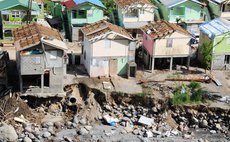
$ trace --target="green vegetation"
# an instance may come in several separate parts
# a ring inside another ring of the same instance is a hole
[[[202,96],[207,92],[205,91],[201,88],[201,87],[200,83],[192,81],[189,85],[181,84],[183,85],[179,86],[175,89],[174,96],[172,99],[172,104],[175,105],[179,105],[191,103],[200,103],[205,101],[204,97]]]
[[[202,60],[201,62],[205,69],[207,70],[211,69],[212,56],[213,42],[207,43],[208,42],[202,44],[200,50],[201,48]]]
[[[104,5],[106,8],[106,14],[112,14],[113,12],[116,8],[115,9],[115,4],[113,0],[101,0],[101,1]]]

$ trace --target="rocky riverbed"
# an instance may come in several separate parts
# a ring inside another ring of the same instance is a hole
[[[114,93],[103,93],[99,90],[87,88],[80,92],[87,97],[81,97],[83,104],[80,106],[76,106],[66,107],[60,98],[49,98],[45,99],[25,98],[21,99],[17,97],[6,96],[1,102],[6,105],[1,106],[1,111],[0,141],[48,142],[53,141],[65,141],[69,142],[76,141],[99,141],[103,142],[118,141],[130,141],[134,142],[145,141],[154,141],[165,142],[176,141],[180,142],[189,141],[199,142],[216,141],[230,141],[230,113],[229,108],[214,107],[210,107],[204,104],[196,105],[172,106],[167,99],[157,99],[150,96],[131,95],[113,92]],[[15,104],[16,101],[18,105],[12,105],[8,102]],[[8,109],[5,108],[8,105]],[[11,111],[9,108],[11,106]]]

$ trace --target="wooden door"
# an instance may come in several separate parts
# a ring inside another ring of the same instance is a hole
[[[117,75],[117,59],[110,59],[109,66],[109,74],[110,76],[114,76]]]

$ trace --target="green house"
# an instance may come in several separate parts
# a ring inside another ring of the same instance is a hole
[[[228,0],[209,0],[209,3],[208,4],[212,18],[215,18],[220,17],[225,19],[230,20],[230,1]]]
[[[205,4],[197,0],[154,0],[155,5],[158,7],[159,16],[158,19],[163,19],[167,21],[180,24],[183,27],[191,33],[197,36],[199,36],[199,25],[205,22],[210,20],[210,17],[208,9]]]
[[[9,31],[13,28],[17,28],[21,26],[27,19],[28,4],[28,0],[1,0],[0,3],[0,14],[2,21],[3,25],[4,37],[12,36],[11,35],[11,33],[7,31]],[[37,3],[35,2],[32,3],[31,19],[35,21],[40,13],[40,9]]]
[[[219,69],[221,70],[226,69],[230,69],[229,66],[230,68],[230,21],[227,20],[222,18],[217,18],[213,20],[203,24],[200,27],[200,34],[199,53],[199,58],[201,61],[202,62],[203,61],[205,56],[203,55],[207,54],[212,55],[211,63],[210,66],[211,70],[214,69]],[[212,52],[207,52],[210,51]]]
[[[87,24],[96,22],[101,20],[104,18],[104,14],[103,9],[104,11],[105,7],[101,2],[100,0],[69,0],[65,2],[54,3],[53,5],[52,12],[54,16],[61,16],[63,20],[65,32],[66,34],[66,38],[70,40],[71,41],[78,41],[80,40],[79,29],[85,25]],[[61,7],[59,6],[62,5]],[[62,13],[61,11],[62,9]]]

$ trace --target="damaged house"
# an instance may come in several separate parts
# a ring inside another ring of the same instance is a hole
[[[176,24],[167,22],[168,21],[163,21],[160,21],[152,22],[142,28],[143,33],[144,31],[143,40],[143,58],[144,62],[147,67],[147,69],[149,69],[153,71],[156,67],[159,68],[165,69],[166,68],[172,70],[174,61],[175,59],[175,61],[179,59],[182,64],[186,59],[187,61],[187,66],[189,66],[190,58],[190,46],[191,34]]]
[[[134,38],[138,33],[141,34],[141,32],[138,28],[142,27],[147,24],[148,21],[154,21],[154,12],[156,8],[149,0],[114,0],[114,1],[116,5],[116,12],[114,15],[114,19],[116,24],[123,27],[127,30],[131,32],[132,32]]]
[[[80,30],[84,33],[83,46],[83,61],[86,68],[90,77],[107,76],[114,76],[118,75],[123,76],[130,76],[134,77],[136,70],[135,55],[136,43],[133,39],[128,33],[127,31],[120,27],[112,24],[104,20],[91,24],[85,26]]]
[[[230,67],[230,21],[221,18],[217,18],[213,20],[203,24],[200,27],[200,44],[198,49],[199,53],[199,58],[202,62],[203,58],[203,54],[202,51],[207,51],[202,49],[203,48],[208,48],[208,52],[211,47],[209,55],[210,54],[212,55],[211,66],[211,70],[214,69],[220,69],[218,70],[229,69]]]
[[[227,20],[230,20],[230,1],[228,0],[208,0],[208,5],[210,9],[211,16],[215,18],[220,17]]]
[[[63,82],[66,71],[67,57],[66,52],[67,48],[65,43],[62,41],[63,39],[59,32],[56,30],[36,23],[32,23],[24,26],[21,28],[17,28],[12,31],[13,36],[15,41],[16,53],[17,68],[19,73],[20,89],[22,91],[29,95],[45,95],[43,94],[50,95],[58,95],[63,92]]]

